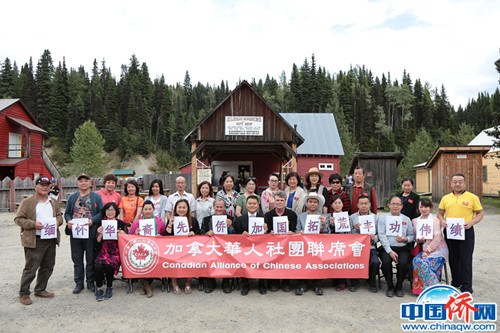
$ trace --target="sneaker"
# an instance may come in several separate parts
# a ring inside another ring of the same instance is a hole
[[[315,287],[314,289],[315,295],[316,295],[320,296],[324,294],[323,289],[320,287]]]
[[[104,299],[104,292],[100,287],[98,290],[97,288],[96,295],[96,299],[99,303],[99,301],[103,301]]]
[[[350,286],[349,287],[349,291],[354,292],[356,292],[358,289],[358,285],[352,285]]]
[[[111,287],[107,287],[105,292],[104,299],[110,299],[113,295],[113,288]]]
[[[303,287],[298,287],[297,289],[296,287],[295,294],[299,296],[304,295],[305,291]]]

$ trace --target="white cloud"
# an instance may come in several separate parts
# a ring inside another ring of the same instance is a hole
[[[4,4],[2,9],[11,14],[3,16],[0,26],[2,45],[0,59],[7,57],[21,65],[32,56],[35,64],[45,48],[49,49],[55,61],[61,61],[64,55],[68,66],[75,67],[82,65],[90,71],[94,57],[100,62],[103,58],[118,78],[122,64],[128,64],[132,53],[148,65],[152,79],[164,74],[168,83],[182,82],[187,69],[193,82],[219,84],[221,80],[227,80],[232,88],[239,79],[264,78],[268,74],[277,78],[283,70],[290,76],[292,64],[300,65],[314,53],[318,63],[331,73],[348,69],[350,65],[365,65],[377,76],[390,72],[392,78],[400,80],[404,69],[415,79],[419,78],[435,87],[445,86],[451,103],[464,105],[480,91],[493,91],[498,85],[498,78],[493,63],[499,56],[495,33],[500,30],[500,8],[494,0],[483,1],[465,0],[461,1],[443,0],[401,1],[397,0],[315,1],[214,0],[210,1],[103,1],[91,0],[77,5],[64,1],[42,2],[34,0]]]

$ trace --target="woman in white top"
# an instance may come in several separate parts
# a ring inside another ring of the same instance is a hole
[[[279,179],[278,175],[277,175],[273,173],[269,177],[268,183],[269,187],[262,193],[261,200],[262,213],[265,214],[270,211],[274,209],[275,202],[274,195],[278,189]]]
[[[214,201],[213,194],[213,189],[211,185],[208,181],[202,181],[198,186],[198,196],[196,200],[196,214],[197,220],[200,225],[204,217],[214,215],[215,213],[213,206]],[[201,229],[201,224],[200,226]]]
[[[166,214],[167,196],[164,195],[163,183],[160,179],[156,179],[151,182],[149,190],[149,195],[144,200],[150,200],[154,205],[154,216],[159,216],[164,222],[165,220]]]

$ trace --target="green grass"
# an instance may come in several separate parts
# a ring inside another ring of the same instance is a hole
[[[494,207],[498,209],[500,209],[500,198],[494,197],[483,197],[482,201],[483,205],[485,205]]]

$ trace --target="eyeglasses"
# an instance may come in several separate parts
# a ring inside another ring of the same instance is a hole
[[[279,182],[278,181],[278,180],[271,179],[268,181],[275,183]]]
[[[330,183],[332,184],[339,184],[342,182],[338,180],[335,180]]]

